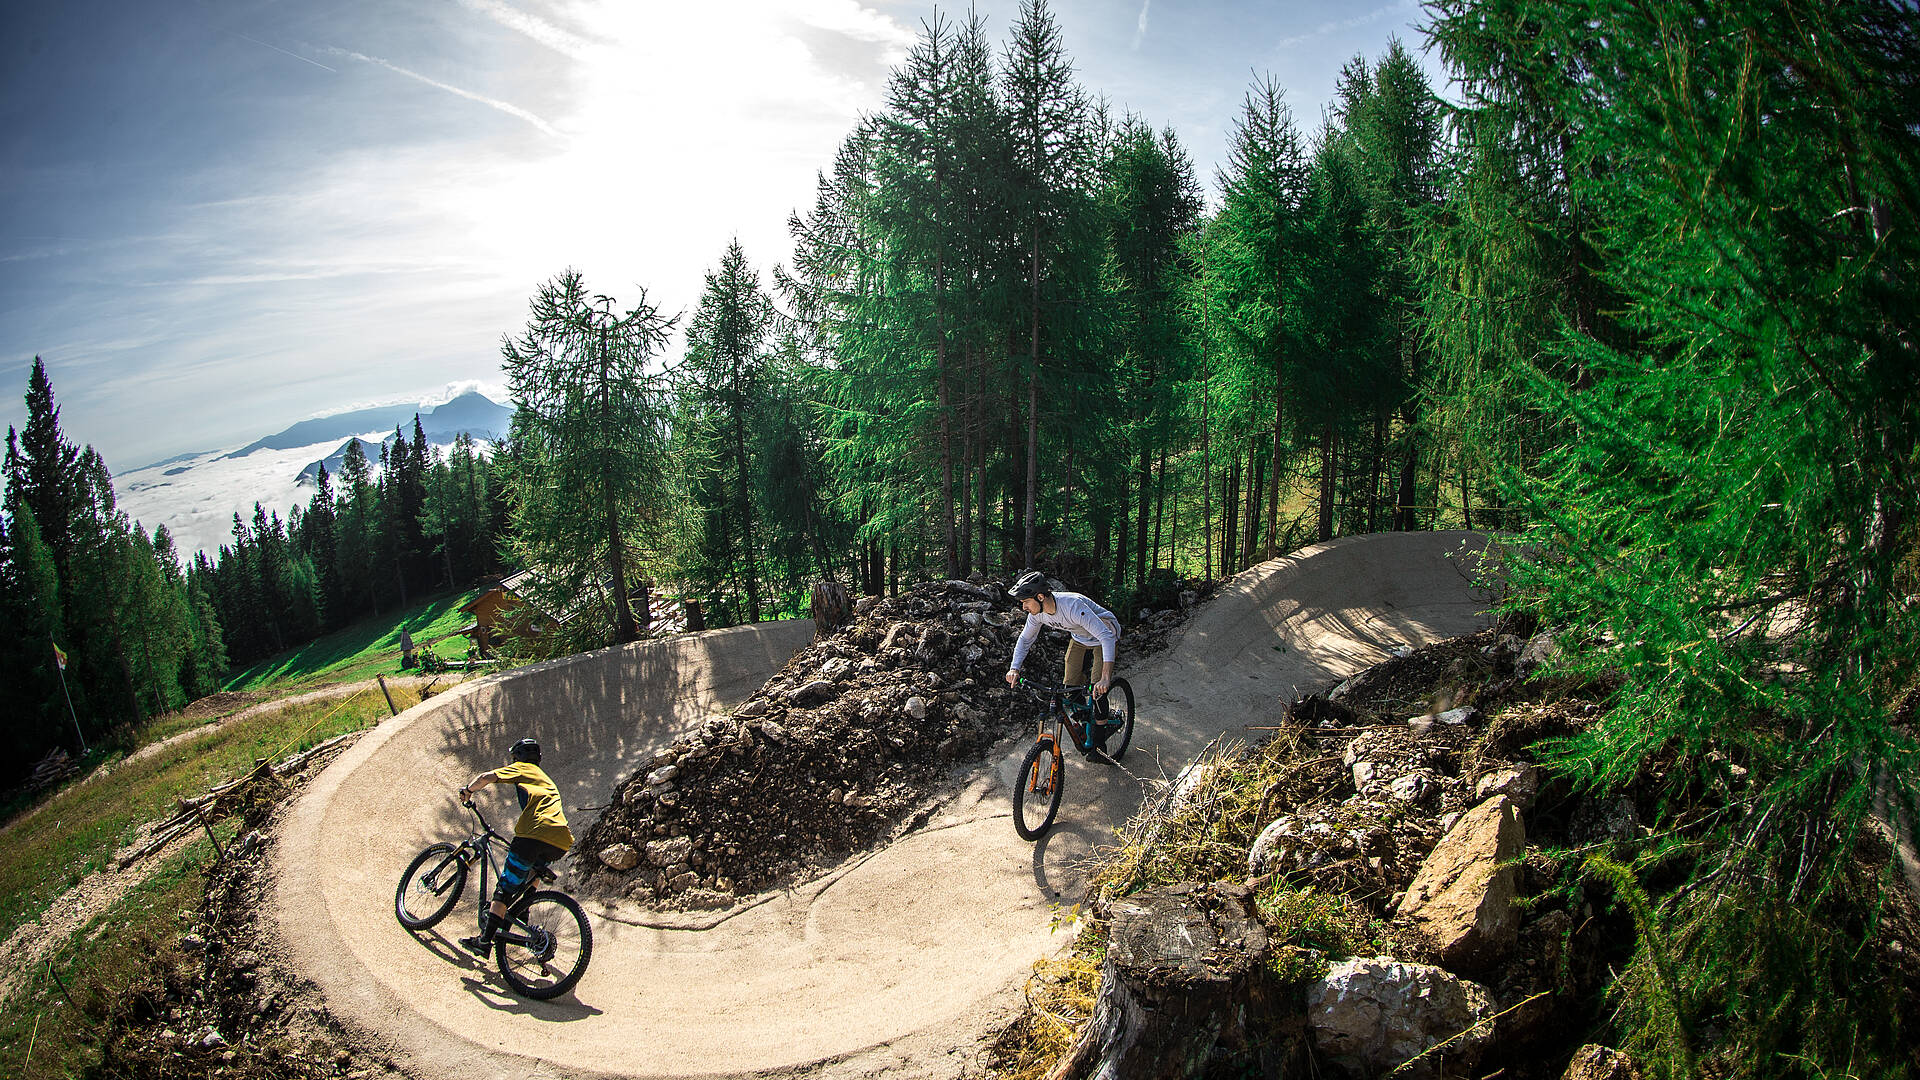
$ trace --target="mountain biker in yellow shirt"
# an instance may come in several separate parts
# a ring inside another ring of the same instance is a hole
[[[491,950],[495,933],[505,926],[509,906],[537,879],[542,868],[564,856],[575,843],[565,817],[559,793],[551,778],[540,768],[541,750],[537,740],[525,737],[512,746],[509,764],[499,769],[477,774],[459,793],[463,803],[470,803],[475,790],[496,783],[513,783],[523,812],[515,822],[514,833],[488,915],[480,934],[460,940],[460,944],[483,957]]]

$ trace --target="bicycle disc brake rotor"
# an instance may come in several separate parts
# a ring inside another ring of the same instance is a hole
[[[543,963],[551,960],[556,950],[556,938],[551,932],[543,928],[529,924],[527,928],[528,948],[538,962]]]

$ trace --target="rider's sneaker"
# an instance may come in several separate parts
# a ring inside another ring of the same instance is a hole
[[[460,939],[459,944],[478,956],[484,957],[492,951],[493,943],[479,934]]]

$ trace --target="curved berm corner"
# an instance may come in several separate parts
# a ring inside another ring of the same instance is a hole
[[[537,737],[580,834],[618,782],[679,736],[744,700],[811,638],[812,623],[799,621],[708,632],[568,658],[461,685],[372,730],[327,769],[293,807],[280,830],[273,921],[289,962],[316,982],[332,1012],[385,1040],[398,1064],[418,1076],[717,1076],[796,1072],[839,1075],[956,1076],[992,1023],[1015,1007],[1030,964],[1066,941],[1051,932],[1057,905],[1073,903],[1083,886],[1074,862],[1138,805],[1140,787],[1124,774],[1074,760],[1058,827],[1040,846],[1016,839],[999,776],[1022,747],[1006,743],[922,829],[827,878],[712,917],[666,919],[635,909],[595,909],[596,955],[573,995],[539,1004],[508,995],[495,972],[453,944],[475,924],[471,896],[437,929],[409,935],[392,916],[392,891],[403,866],[425,844],[462,835],[469,821],[452,793],[476,771],[497,766],[514,739]],[[1271,723],[1294,690],[1314,690],[1382,658],[1388,648],[1483,629],[1485,604],[1466,574],[1485,539],[1465,532],[1349,537],[1250,569],[1204,607],[1166,652],[1124,670],[1140,693],[1141,731],[1126,763],[1137,773],[1172,772],[1215,736]],[[510,825],[511,799],[493,788],[479,796],[499,829]]]

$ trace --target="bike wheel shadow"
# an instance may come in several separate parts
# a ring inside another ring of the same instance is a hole
[[[460,979],[465,990],[478,1001],[497,1012],[531,1016],[538,1019],[556,1022],[572,1022],[602,1015],[603,1010],[580,1001],[576,998],[577,987],[561,997],[547,1001],[537,1001],[519,996],[503,985],[490,956],[483,958],[470,952],[436,928],[408,932],[427,950],[446,962],[467,969]]]
[[[1034,883],[1048,900],[1059,905],[1072,906],[1083,902],[1088,888],[1087,867],[1096,844],[1099,830],[1084,823],[1057,819],[1039,840],[1032,842],[1031,864]]]
[[[497,971],[491,981],[480,974],[464,974],[461,979],[464,989],[478,1001],[490,1009],[504,1014],[523,1015],[551,1022],[574,1022],[602,1015],[603,1010],[579,1001],[571,991],[559,998],[547,1001],[538,1001],[518,996],[499,984]],[[466,954],[476,967],[482,966],[479,959]]]

